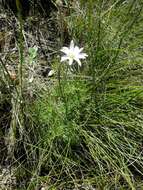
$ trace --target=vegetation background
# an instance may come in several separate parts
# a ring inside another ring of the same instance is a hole
[[[46,18],[37,13],[22,20],[20,13],[17,17],[9,17],[10,11],[1,10],[0,55],[0,142],[1,153],[0,155],[1,167],[0,183],[1,189],[38,190],[64,190],[72,189],[70,190],[130,189],[134,190],[143,188],[143,86],[142,88],[143,77],[142,73],[143,69],[143,0],[88,0],[68,1],[54,1],[57,10],[52,12],[51,15]],[[69,71],[69,66],[65,63],[60,63],[60,58],[61,54],[59,50],[64,46],[68,46],[72,38],[79,47],[84,47],[84,51],[88,54],[88,58],[82,62],[82,67],[78,68],[75,63],[72,67],[72,71]],[[48,77],[48,73],[51,69],[55,71],[54,75]]]

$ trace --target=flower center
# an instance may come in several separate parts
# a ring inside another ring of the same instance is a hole
[[[70,52],[69,55],[70,58],[73,59],[75,58],[75,56],[73,52]]]

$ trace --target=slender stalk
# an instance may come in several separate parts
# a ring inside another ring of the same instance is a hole
[[[23,21],[20,9],[21,8],[17,6],[18,11],[18,15],[19,23],[20,24],[19,27],[19,39],[18,43],[20,44],[18,44],[19,50],[19,66],[18,70],[19,80],[19,95],[20,97],[18,98],[22,99],[22,95],[23,83],[23,68],[24,58],[24,54],[23,39]]]
[[[61,97],[64,103],[65,107],[66,119],[68,116],[68,107],[66,98],[64,94],[64,85],[61,80],[61,65],[59,65],[58,73],[58,77],[59,91]],[[68,68],[67,66],[63,79],[66,83],[67,81],[67,72]]]

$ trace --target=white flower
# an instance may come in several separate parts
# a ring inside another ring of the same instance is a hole
[[[74,60],[75,61],[77,62],[79,66],[81,66],[81,62],[80,59],[85,59],[88,55],[85,53],[81,53],[83,49],[84,48],[79,48],[78,46],[74,46],[74,44],[73,40],[72,40],[69,47],[63,47],[61,50],[61,52],[65,53],[65,55],[61,57],[61,62],[67,61],[68,60],[69,65],[72,65]]]
[[[50,77],[54,75],[55,73],[55,71],[54,70],[50,70],[48,74],[48,77]]]

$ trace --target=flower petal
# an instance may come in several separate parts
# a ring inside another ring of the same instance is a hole
[[[63,62],[69,59],[67,56],[62,56],[61,58],[61,62]]]
[[[73,63],[73,59],[71,58],[69,58],[69,65],[72,65]]]
[[[70,45],[69,49],[72,51],[74,51],[74,42],[73,39],[70,43]]]
[[[84,48],[80,48],[79,50],[79,54],[82,50],[83,51]]]
[[[80,53],[78,56],[79,59],[84,59],[89,56],[85,53]]]
[[[77,46],[75,46],[74,51],[74,53],[78,54],[79,52],[80,54],[80,48]]]
[[[79,64],[77,65],[81,66],[81,62],[79,58],[76,58],[75,61]]]
[[[69,48],[67,47],[63,47],[60,51],[66,54],[70,53],[69,52]]]

